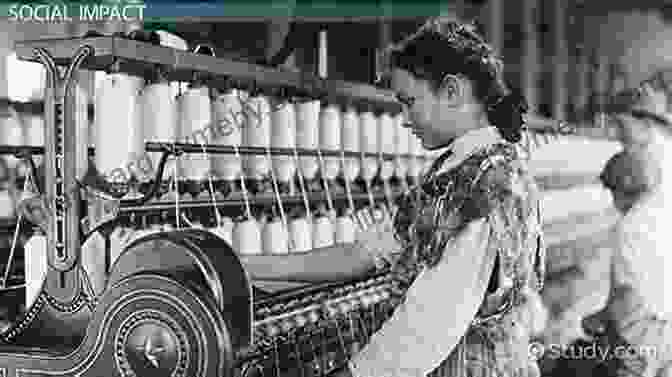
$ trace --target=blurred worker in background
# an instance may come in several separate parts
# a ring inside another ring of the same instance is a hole
[[[664,205],[664,196],[660,194],[661,168],[650,163],[650,157],[640,149],[629,149],[610,158],[600,178],[605,187],[611,191],[615,207],[624,215],[614,230],[614,236],[618,242],[612,257],[610,294],[606,307],[600,312],[587,319],[587,325],[594,333],[598,326],[606,328],[606,336],[601,343],[605,349],[616,350],[620,347],[628,352],[622,352],[612,360],[608,361],[608,376],[646,376],[651,377],[672,375],[672,323],[670,319],[668,288],[672,282],[670,278],[670,258],[666,256],[670,232],[667,228],[672,220],[672,213]]]
[[[602,318],[607,325],[610,347],[621,346],[628,350],[626,357],[619,357],[612,365],[611,375],[650,377],[672,375],[672,253],[668,250],[672,242],[672,233],[669,228],[672,218],[672,125],[669,117],[672,100],[672,28],[666,25],[661,13],[656,11],[639,11],[635,12],[609,14],[604,22],[618,25],[629,38],[622,38],[616,43],[622,43],[615,60],[627,77],[628,88],[617,96],[617,104],[621,106],[614,118],[621,131],[620,135],[625,151],[610,160],[601,177],[605,186],[611,190],[615,206],[624,214],[613,234],[616,242],[612,265],[611,292],[606,309],[586,321],[589,326]],[[639,30],[643,24],[647,30]]]

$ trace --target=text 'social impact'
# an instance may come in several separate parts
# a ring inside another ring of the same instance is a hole
[[[141,21],[144,19],[144,12],[146,5],[138,3],[125,3],[121,2],[116,4],[104,3],[98,4],[94,3],[90,4],[12,4],[9,8],[9,20],[17,22],[38,22],[51,23],[81,21],[85,22],[106,21],[122,21],[126,22]]]

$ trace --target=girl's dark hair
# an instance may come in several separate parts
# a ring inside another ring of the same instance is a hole
[[[503,75],[503,63],[493,50],[485,41],[477,24],[463,24],[455,22],[441,23],[437,20],[431,20],[412,36],[393,48],[390,55],[391,66],[408,71],[417,78],[427,80],[437,89],[441,88],[447,75],[463,75],[473,83],[476,97],[487,107],[488,120],[495,126],[506,140],[514,143],[520,141],[524,122],[524,115],[527,111],[527,104],[522,94],[505,83]]]

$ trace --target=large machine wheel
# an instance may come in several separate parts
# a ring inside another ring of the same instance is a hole
[[[236,349],[250,345],[252,335],[252,290],[249,278],[234,250],[221,238],[209,232],[201,230],[183,230],[179,231],[156,233],[142,237],[132,242],[121,254],[111,269],[108,286],[113,285],[128,276],[140,273],[155,273],[170,277],[190,287],[194,292],[213,301],[215,307],[223,316],[231,336],[232,346]]]
[[[115,365],[120,377],[140,377],[144,376],[169,377],[231,377],[233,362],[231,342],[224,319],[211,298],[199,294],[183,284],[172,279],[158,275],[139,274],[125,279],[111,288],[100,303],[104,316],[98,334],[107,332],[105,350],[113,360],[113,364],[107,362],[99,363],[102,369],[86,375],[95,376],[109,375],[110,365]]]
[[[179,281],[159,274],[142,273],[127,277],[107,289],[95,311],[82,344],[69,354],[60,354],[54,350],[42,350],[10,347],[0,347],[0,371],[6,375],[37,376],[126,377],[231,377],[233,369],[233,353],[229,334],[224,320],[211,297],[200,294]]]

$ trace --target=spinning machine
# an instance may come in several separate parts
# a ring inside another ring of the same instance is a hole
[[[16,303],[0,333],[0,376],[209,376],[323,376],[344,363],[391,314],[396,305],[392,278],[384,271],[350,281],[319,284],[253,281],[239,256],[296,253],[355,240],[356,229],[374,226],[389,230],[396,197],[420,177],[431,158],[403,126],[403,113],[391,92],[369,86],[336,81],[218,58],[212,48],[200,45],[194,52],[158,45],[156,36],[136,32],[133,39],[118,35],[22,42],[15,48],[22,59],[41,62],[48,71],[43,126],[33,115],[23,122],[30,140],[0,145],[7,171],[17,165],[16,158],[24,161],[23,197],[14,196],[20,213],[15,227],[35,227],[32,237],[24,244],[25,284],[15,284],[8,274],[18,246],[15,235],[2,284],[3,303]],[[75,79],[80,68],[107,72],[96,94],[93,123],[88,122],[85,97]],[[174,97],[174,82],[188,82],[190,86]]]

